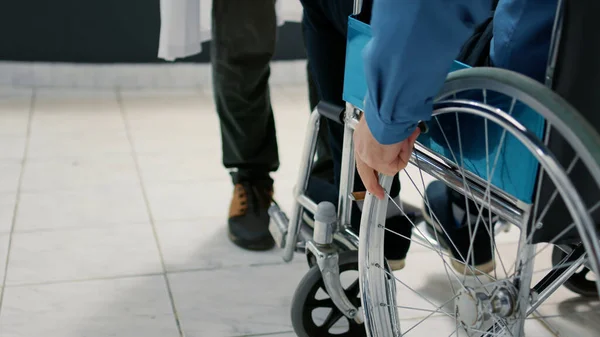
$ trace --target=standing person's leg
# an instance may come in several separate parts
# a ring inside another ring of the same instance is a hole
[[[269,63],[275,49],[277,23],[276,23],[275,0],[258,0],[246,1],[224,0],[213,0],[212,50],[211,55],[212,60],[215,103],[220,120],[223,151],[223,165],[230,170],[235,188],[230,207],[228,224],[230,240],[243,248],[255,250],[265,250],[273,247],[274,242],[268,230],[269,218],[267,210],[273,195],[273,181],[269,174],[279,168],[279,161],[275,127],[268,84],[270,72]]]

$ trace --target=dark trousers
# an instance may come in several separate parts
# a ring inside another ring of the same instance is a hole
[[[234,182],[245,180],[272,183],[269,173],[278,169],[279,163],[275,124],[270,100],[269,85],[270,68],[269,63],[275,51],[277,25],[275,9],[275,0],[256,0],[248,1],[226,0],[213,0],[212,19],[212,45],[211,54],[213,74],[214,96],[217,112],[219,116],[222,138],[223,163],[226,168],[231,169]]]
[[[304,9],[303,28],[308,60],[311,72],[314,79],[319,99],[341,106],[346,105],[342,98],[345,67],[346,44],[348,17],[353,11],[353,0],[301,0]],[[334,186],[336,195],[339,188],[344,127],[337,123],[330,122],[326,124],[329,132],[329,142],[334,168]],[[369,22],[371,13],[372,1],[363,1],[363,9],[359,17],[360,21]],[[365,187],[357,176],[354,187],[355,191],[364,191]],[[395,195],[399,192],[399,179],[394,179],[395,184],[390,194]],[[330,197],[333,193],[327,193]],[[318,200],[318,196],[313,197]]]
[[[329,183],[333,183],[334,176],[333,169],[333,164],[328,137],[327,117],[320,117],[320,128],[319,128],[316,154],[316,159],[313,165],[311,176],[317,177]],[[311,69],[310,62],[307,65],[307,76],[309,100],[310,112],[313,112],[319,101],[319,97],[314,78],[310,69]]]

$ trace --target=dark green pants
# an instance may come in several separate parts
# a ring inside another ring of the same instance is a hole
[[[223,152],[223,165],[230,170],[234,182],[248,180],[272,183],[269,173],[279,169],[279,160],[275,126],[268,84],[270,72],[269,63],[274,53],[276,41],[276,25],[275,0],[258,0],[248,1],[226,0],[213,0],[212,48],[211,53],[213,72],[214,97],[221,128]],[[326,125],[322,125],[319,136],[318,159],[313,173],[332,180],[332,166],[327,139]],[[312,111],[318,100],[312,77],[308,74],[310,105]]]
[[[270,61],[275,49],[277,28],[275,8],[275,0],[255,0],[249,1],[227,0],[213,0],[212,21],[212,47],[211,54],[213,74],[214,97],[221,128],[223,152],[223,163],[226,168],[231,169],[234,182],[245,180],[272,182],[269,173],[278,169],[279,161],[275,125],[269,91]]]

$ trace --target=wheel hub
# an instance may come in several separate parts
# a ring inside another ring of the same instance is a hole
[[[457,321],[466,329],[481,329],[484,323],[493,317],[502,318],[509,318],[515,311],[515,293],[510,286],[495,288],[489,295],[482,291],[478,291],[470,287],[466,287],[458,292],[455,302],[455,313]]]
[[[459,292],[455,300],[455,312],[457,321],[465,328],[470,328],[479,329],[485,320],[484,317],[484,302],[487,300],[481,296],[486,296],[485,294],[476,292],[473,288],[465,288]]]

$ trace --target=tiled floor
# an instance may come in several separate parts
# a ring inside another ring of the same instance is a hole
[[[289,315],[291,296],[307,268],[301,255],[290,264],[283,263],[277,250],[265,253],[251,253],[238,249],[227,240],[225,231],[226,215],[231,189],[227,174],[221,166],[219,128],[210,93],[190,90],[117,92],[113,91],[37,90],[0,88],[0,279],[2,283],[0,302],[0,337],[62,337],[147,336],[176,337],[293,336]],[[275,174],[277,198],[286,210],[291,206],[291,193],[300,158],[298,154],[308,116],[307,94],[303,86],[273,87],[272,93],[280,145],[281,169]],[[600,331],[598,302],[582,300],[562,288],[540,311],[563,336],[592,337]],[[435,284],[425,282],[437,270],[427,267],[429,256],[416,246],[408,261],[407,280],[435,293]],[[528,324],[529,336],[553,336],[540,323]],[[431,336],[430,331],[415,329],[412,336]],[[514,241],[508,237],[500,241],[502,245],[514,245]],[[404,194],[414,199],[418,194],[407,189]]]

